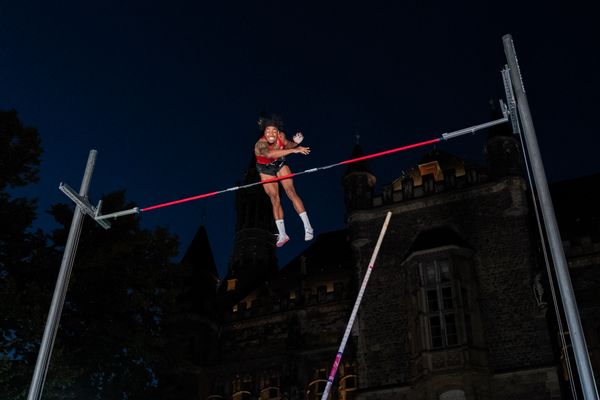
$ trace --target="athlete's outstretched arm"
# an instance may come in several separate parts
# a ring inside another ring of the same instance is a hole
[[[297,132],[293,137],[293,141],[288,140],[284,132],[280,132],[280,136],[284,143],[284,148],[287,149],[297,148],[304,138],[302,133],[301,132]]]
[[[258,141],[255,146],[255,154],[258,155],[269,158],[274,158],[274,159],[286,156],[290,154],[297,153],[308,155],[310,152],[310,148],[301,146],[298,146],[293,148],[287,149],[273,150],[269,149],[268,144],[263,141]]]

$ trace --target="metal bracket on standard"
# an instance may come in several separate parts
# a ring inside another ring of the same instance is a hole
[[[134,207],[134,208],[127,210],[116,212],[110,214],[102,215],[98,215],[98,216],[94,218],[98,223],[105,222],[104,220],[112,218],[115,219],[119,217],[127,215],[140,213],[140,211],[139,207]]]
[[[90,204],[87,198],[81,196],[73,189],[67,184],[61,182],[59,185],[59,189],[68,197],[78,206],[79,206],[83,213],[88,215],[95,220],[105,229],[109,229],[111,226],[109,222],[105,221],[99,221],[96,216],[99,214],[101,205],[101,200],[97,208]]]
[[[59,189],[77,205],[86,214],[92,218],[101,226],[105,229],[109,229],[111,226],[110,222],[106,221],[108,219],[141,212],[139,208],[135,207],[129,210],[121,211],[104,215],[101,214],[102,200],[100,200],[97,207],[95,207],[89,203],[88,199],[81,196],[73,189],[68,184],[60,183]]]
[[[503,117],[507,118],[509,117],[508,110],[507,106],[506,105],[502,99],[499,99],[499,103],[500,107]]]
[[[504,116],[509,118],[512,128],[513,134],[518,134],[521,132],[519,122],[518,111],[513,89],[512,82],[510,75],[510,71],[508,66],[506,65],[504,69],[501,70],[507,103],[508,104],[503,107],[507,108],[506,114],[504,110],[503,111]]]
[[[509,118],[505,116],[505,117],[485,123],[466,128],[451,132],[442,134],[443,140],[447,140],[456,137],[470,133],[473,134],[478,131],[484,129],[497,125],[507,122]]]

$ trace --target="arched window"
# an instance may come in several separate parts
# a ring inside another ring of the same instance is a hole
[[[312,381],[307,385],[306,398],[308,400],[320,400],[327,384],[327,379],[316,379]],[[332,393],[330,390],[329,394],[328,399],[332,399]]]
[[[222,379],[213,376],[212,378],[211,376],[210,393],[211,393],[207,398],[206,396],[206,400],[224,400],[224,396],[225,388],[226,385]]]
[[[280,391],[278,387],[271,386],[269,387],[264,388],[260,391],[259,398],[261,400],[278,400],[281,398],[280,395]]]
[[[340,365],[339,373],[338,394],[339,392],[338,400],[348,400],[352,399],[352,392],[356,391],[358,387],[358,381],[356,373],[356,366],[354,360],[348,360]]]
[[[236,374],[232,383],[232,391],[233,393],[232,400],[250,400],[251,396],[250,388],[252,383],[252,378],[248,375],[241,376]]]
[[[349,394],[357,389],[357,376],[353,374],[349,374],[344,376],[340,379],[339,386],[339,400],[345,400],[349,399]]]
[[[234,393],[232,397],[232,400],[250,400],[251,398],[251,392],[247,391],[241,391]]]
[[[327,384],[327,368],[320,368],[315,370],[312,381],[307,385],[306,392],[306,400],[320,400]],[[332,398],[332,391],[329,392],[328,400]]]
[[[277,400],[281,398],[279,386],[280,386],[280,379],[278,374],[274,372],[270,371],[266,371],[261,375],[260,384],[261,389],[259,395],[259,400]]]

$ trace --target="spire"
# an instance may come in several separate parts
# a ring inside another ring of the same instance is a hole
[[[189,280],[189,286],[182,298],[182,301],[193,310],[199,311],[204,310],[210,311],[213,308],[218,284],[218,273],[205,226],[200,226],[185,253],[180,263],[184,267],[187,272],[185,274]]]
[[[218,278],[217,270],[207,233],[206,228],[201,225],[198,229],[187,250],[181,261],[181,265],[189,265],[197,272],[215,279],[215,283]]]
[[[360,161],[353,163],[349,164],[346,171],[345,176],[355,172],[366,173],[372,174],[372,171],[367,161],[363,160],[364,161]],[[365,155],[361,145],[358,143],[358,139],[361,135],[357,135],[357,139],[356,143],[353,148],[351,156],[351,159],[357,158],[361,157]]]

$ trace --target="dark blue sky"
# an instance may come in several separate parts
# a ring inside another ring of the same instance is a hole
[[[126,188],[128,198],[142,207],[236,185],[249,162],[256,137],[256,118],[261,110],[282,114],[289,133],[302,129],[312,152],[309,157],[290,156],[291,169],[298,171],[348,159],[357,133],[366,152],[371,153],[435,137],[443,133],[490,120],[489,100],[503,95],[500,71],[505,63],[501,37],[508,32],[513,35],[549,180],[559,180],[597,172],[599,61],[597,10],[550,2],[496,2],[492,5],[445,2],[440,7],[429,1],[311,4],[303,2],[228,2],[206,5],[172,1],[168,5],[120,4],[0,2],[0,109],[17,109],[23,122],[39,129],[45,150],[41,167],[41,182],[20,193],[39,198],[39,226],[49,228],[52,223],[43,211],[52,203],[67,201],[57,187],[61,180],[78,189],[88,152],[92,147],[99,151],[90,194],[94,202],[104,193]],[[233,243],[235,210],[233,192],[216,197],[142,214],[143,226],[164,225],[179,236],[184,250],[200,223],[206,224],[220,272],[225,272]],[[298,177],[295,181],[317,233],[343,228],[343,200],[340,182],[344,168]],[[388,183],[422,156],[422,149],[372,160],[379,184]],[[292,241],[278,252],[281,263],[287,262],[303,248],[301,222],[285,199],[286,225]],[[484,133],[444,143],[439,147],[473,160],[480,160]]]

